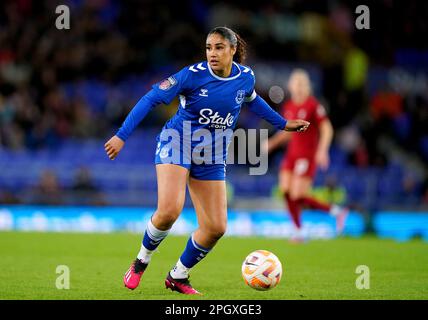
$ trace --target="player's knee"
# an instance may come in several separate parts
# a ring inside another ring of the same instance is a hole
[[[225,234],[227,227],[227,223],[225,222],[218,222],[220,223],[213,224],[205,228],[205,231],[210,238],[215,241],[219,239]]]
[[[302,198],[302,196],[301,192],[297,191],[293,191],[293,190],[289,192],[289,196],[290,200],[295,201],[296,201]]]
[[[289,188],[288,185],[284,184],[279,184],[279,191],[284,195],[289,192]]]
[[[168,204],[164,205],[159,205],[156,213],[158,216],[164,223],[169,224],[173,224],[176,220],[180,214],[182,210],[182,206],[178,204]]]

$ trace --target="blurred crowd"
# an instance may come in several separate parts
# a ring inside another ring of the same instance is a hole
[[[76,170],[74,180],[68,188],[60,183],[57,174],[54,170],[46,170],[40,173],[40,181],[30,188],[19,194],[6,189],[0,191],[0,203],[5,204],[18,204],[25,203],[49,205],[69,205],[76,204],[83,205],[100,206],[109,204],[104,194],[99,189],[94,182],[90,172],[87,167],[81,167]]]
[[[193,62],[204,59],[204,37],[213,26],[226,25],[237,30],[250,45],[249,63],[256,61],[284,61],[297,64],[310,63],[319,66],[323,78],[320,98],[326,105],[337,133],[335,142],[348,152],[348,163],[360,167],[388,165],[388,154],[378,146],[381,138],[386,137],[424,163],[428,161],[428,78],[416,80],[412,85],[420,89],[385,86],[369,86],[372,67],[388,69],[401,67],[413,74],[421,71],[428,75],[428,43],[421,38],[428,33],[428,4],[414,0],[405,1],[383,0],[368,3],[371,18],[369,30],[356,30],[355,24],[357,1],[269,1],[262,3],[243,1],[226,2],[209,0],[167,1],[72,0],[62,1],[4,0],[0,6],[0,147],[10,149],[29,149],[54,148],[67,138],[106,138],[120,125],[128,111],[159,77]],[[71,11],[71,27],[68,31],[55,29],[55,7],[60,4],[67,4]],[[175,111],[171,108],[158,109],[145,121],[149,125],[160,126]],[[428,179],[419,186],[428,202]],[[47,173],[40,184],[53,185],[53,178]],[[268,92],[258,92],[266,97]],[[271,103],[276,109],[280,104]]]

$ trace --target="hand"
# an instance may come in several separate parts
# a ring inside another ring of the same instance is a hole
[[[299,119],[297,120],[288,120],[284,129],[286,131],[293,131],[302,132],[306,131],[308,127],[310,124],[309,122],[304,120]]]
[[[108,156],[111,160],[114,160],[123,147],[125,143],[124,141],[117,136],[115,135],[109,140],[105,143],[105,150]]]
[[[318,166],[324,171],[328,169],[329,165],[329,155],[327,151],[322,150],[318,150],[315,156],[315,160],[317,165]]]

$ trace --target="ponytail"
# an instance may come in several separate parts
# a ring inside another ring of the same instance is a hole
[[[236,33],[235,33],[237,40],[236,52],[234,56],[234,60],[240,64],[244,64],[246,59],[247,53],[247,43]]]

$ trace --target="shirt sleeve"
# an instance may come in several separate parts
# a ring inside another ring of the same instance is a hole
[[[324,120],[328,118],[326,111],[323,105],[318,103],[317,103],[315,107],[314,118],[316,123],[319,124]]]
[[[251,102],[247,102],[247,104],[252,112],[253,112],[262,118],[270,123],[278,129],[282,130],[285,128],[287,121],[278,113],[270,107],[264,99],[257,95]]]
[[[151,90],[140,99],[128,115],[120,128],[117,132],[116,135],[124,141],[126,141],[138,125],[151,110],[157,105],[161,103],[161,97],[157,94],[155,90]]]
[[[189,71],[187,67],[181,70],[177,73],[153,85],[152,88],[157,94],[160,98],[162,103],[166,104],[170,104],[176,96],[186,91],[189,86],[188,81],[189,83]]]

